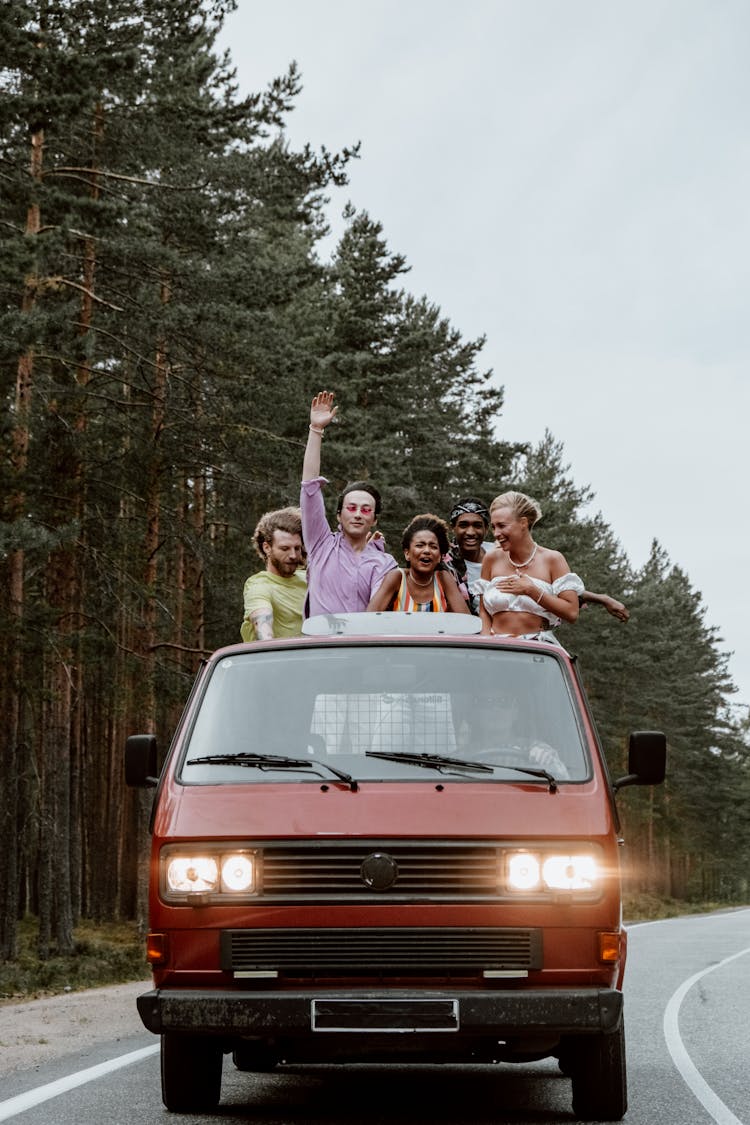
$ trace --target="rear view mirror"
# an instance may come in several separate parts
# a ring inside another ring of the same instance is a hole
[[[140,788],[154,788],[158,783],[157,754],[157,745],[156,736],[152,734],[131,735],[127,740],[125,748],[125,781],[128,786]]]
[[[664,782],[666,767],[666,737],[662,732],[650,731],[631,732],[629,743],[628,764],[628,774],[614,781],[613,786],[615,790],[631,785],[655,785]]]

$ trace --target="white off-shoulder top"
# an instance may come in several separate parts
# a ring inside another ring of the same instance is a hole
[[[557,626],[562,620],[546,608],[538,604],[534,598],[523,594],[517,595],[500,590],[497,585],[506,576],[495,576],[492,580],[478,579],[470,587],[470,593],[481,595],[485,609],[492,615],[507,611],[532,613],[547,619],[550,628]],[[538,588],[555,595],[571,589],[579,596],[584,590],[584,584],[580,577],[570,571],[556,579],[551,583],[528,575]]]

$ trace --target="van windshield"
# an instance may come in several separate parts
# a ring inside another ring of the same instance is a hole
[[[584,780],[589,771],[577,714],[560,660],[548,653],[449,645],[369,644],[251,652],[226,657],[216,665],[200,703],[181,770],[181,781],[190,784],[336,781],[337,774],[360,781],[398,780],[423,781],[430,770],[456,781],[520,782],[550,775],[559,782]]]

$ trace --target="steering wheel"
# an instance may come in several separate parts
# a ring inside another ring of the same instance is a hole
[[[475,751],[468,747],[464,749],[468,760],[483,762],[499,766],[520,767],[533,766],[527,751],[518,747],[499,746],[495,747],[484,747]]]

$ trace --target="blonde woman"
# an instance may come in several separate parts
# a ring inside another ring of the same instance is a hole
[[[541,509],[535,501],[521,492],[509,491],[495,497],[490,507],[491,524],[498,549],[485,555],[480,579],[472,587],[473,592],[480,594],[480,612],[483,634],[524,635],[552,628],[562,621],[575,622],[579,611],[579,596],[585,590],[582,580],[571,572],[566,560],[560,552],[541,546],[532,538],[532,529],[541,517]]]

